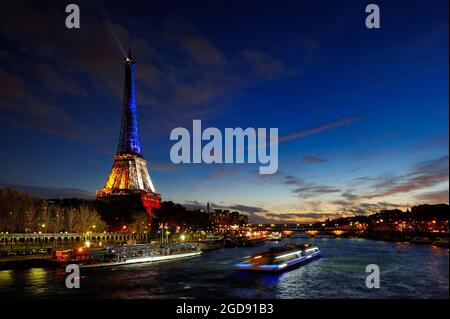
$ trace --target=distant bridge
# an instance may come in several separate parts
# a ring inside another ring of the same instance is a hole
[[[305,225],[299,224],[273,224],[271,225],[253,225],[257,230],[268,231],[275,231],[282,232],[284,235],[289,236],[295,233],[304,233],[313,236],[320,234],[325,235],[329,235],[340,236],[345,234],[362,232],[362,230],[358,228],[338,227],[313,227]]]
[[[310,236],[313,236],[321,234],[322,235],[329,235],[340,236],[348,233],[352,233],[356,232],[352,230],[332,229],[310,229],[306,230],[284,230],[280,231],[285,235],[290,236],[295,233],[304,233]]]

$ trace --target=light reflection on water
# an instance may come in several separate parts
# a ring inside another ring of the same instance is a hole
[[[0,271],[0,284],[5,286],[10,285],[13,283],[13,271],[11,270],[3,270],[5,271]]]
[[[280,243],[270,242],[263,247],[222,249],[206,252],[201,256],[189,259],[91,270],[83,270],[81,278],[81,288],[68,290],[65,286],[65,274],[63,270],[51,270],[37,269],[10,271],[0,271],[0,296],[18,296],[48,298],[231,298],[448,298],[449,279],[448,274],[448,250],[431,246],[384,242],[361,239],[329,238],[316,237],[312,239],[287,239]],[[279,274],[267,274],[235,271],[232,266],[246,256],[269,247],[289,243],[298,243],[306,241],[316,244],[321,248],[323,257],[300,268]],[[366,289],[365,284],[365,267],[369,264],[378,264],[381,271],[381,289]]]
[[[30,294],[40,296],[38,295],[42,295],[46,294],[49,288],[47,285],[47,281],[48,273],[49,273],[46,269],[40,268],[33,268],[25,271],[27,281],[31,283],[32,284],[26,287],[30,290]]]

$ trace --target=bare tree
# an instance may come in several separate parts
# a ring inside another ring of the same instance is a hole
[[[30,233],[37,230],[36,219],[38,214],[39,208],[34,205],[30,205],[25,211],[24,221],[24,225],[25,229],[24,228],[25,233]]]
[[[55,207],[53,211],[52,221],[53,231],[56,233],[60,232],[64,226],[65,216],[65,211],[63,208],[59,207]]]
[[[96,210],[87,205],[81,205],[78,209],[78,231],[84,233],[88,231],[99,231],[105,228],[105,223],[102,221],[100,216]]]
[[[78,228],[79,232],[84,233],[88,231],[92,225],[92,218],[91,214],[92,214],[90,207],[87,206],[87,205],[83,205],[78,208],[78,216],[79,216],[77,228]]]
[[[15,209],[12,210],[6,213],[6,215],[4,219],[5,221],[5,231],[8,232],[12,233],[17,232],[19,231],[19,227],[18,227],[20,223],[19,222],[18,214]]]
[[[66,210],[65,216],[66,226],[66,230],[70,233],[74,232],[76,228],[77,216],[77,212],[74,208],[70,208]]]
[[[49,232],[51,227],[50,225],[51,223],[52,218],[50,210],[52,209],[48,206],[43,206],[40,210],[38,214],[38,219],[37,217],[38,223],[38,229],[43,232]]]
[[[141,234],[148,230],[149,228],[149,217],[146,212],[135,212],[132,216],[133,221],[131,225],[130,226],[132,231],[137,232],[135,233]]]
[[[42,200],[29,196],[20,191],[9,188],[0,189],[0,230],[6,232],[24,232],[28,231],[27,228],[31,228],[29,224],[36,216],[30,212],[41,207],[43,203]],[[33,223],[36,223],[35,219]]]

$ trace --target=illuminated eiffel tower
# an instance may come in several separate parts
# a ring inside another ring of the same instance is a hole
[[[142,150],[138,124],[137,108],[135,88],[135,63],[130,50],[127,57],[123,61],[125,72],[120,137],[116,155],[113,157],[114,163],[103,189],[96,191],[97,200],[104,203],[106,208],[105,213],[103,217],[111,227],[115,228],[120,225],[129,223],[131,220],[131,212],[145,210],[148,214],[151,222],[152,209],[160,206],[161,200],[160,195],[156,193],[155,189],[147,169],[147,163],[142,154]]]

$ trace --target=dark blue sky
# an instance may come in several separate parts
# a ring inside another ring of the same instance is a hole
[[[103,186],[118,142],[123,75],[122,54],[117,41],[127,50],[127,39],[132,39],[133,52],[137,62],[137,91],[143,149],[155,186],[164,199],[194,205],[210,201],[219,206],[239,208],[252,214],[254,220],[306,221],[337,214],[367,213],[385,207],[408,207],[420,203],[448,202],[448,1],[376,1],[381,10],[381,29],[366,29],[364,22],[366,1],[188,1],[156,3],[129,1],[78,1],[81,11],[81,30],[65,29],[65,1],[15,1],[2,6],[0,26],[0,142],[2,153],[0,165],[0,183],[35,186],[39,189],[57,193],[60,188],[74,188],[92,193]],[[284,142],[279,144],[279,172],[272,176],[259,176],[256,165],[174,165],[169,161],[170,131],[177,126],[191,128],[193,119],[201,119],[204,127],[277,127]]]

